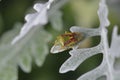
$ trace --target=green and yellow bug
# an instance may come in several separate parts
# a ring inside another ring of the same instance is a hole
[[[58,36],[56,40],[55,41],[54,45],[51,49],[51,53],[56,53],[61,52],[68,49],[72,48],[78,43],[83,40],[83,34],[78,32],[66,32],[63,34]]]

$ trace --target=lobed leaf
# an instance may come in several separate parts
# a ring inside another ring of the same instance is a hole
[[[48,16],[52,16],[53,15],[55,11],[59,11],[57,10],[64,5],[68,0],[54,0],[56,1],[52,0],[50,0],[44,4],[40,3],[36,3],[34,6],[34,8],[37,12],[36,13],[28,14],[25,16],[26,23],[25,23],[21,29],[21,30],[18,36],[17,36],[12,40],[11,44],[14,44],[22,38],[34,27],[38,25],[42,26],[46,24],[47,24],[48,20]],[[56,15],[59,25],[62,26],[61,15],[61,13],[58,13],[58,15]],[[52,4],[54,5],[51,5]]]
[[[106,80],[106,76],[108,76],[106,74],[107,68],[105,60],[103,60],[102,64],[96,68],[88,72],[77,79],[78,80]]]
[[[19,35],[13,39],[12,44],[14,44],[19,40],[25,36],[32,28],[38,25],[42,25],[40,26],[44,25],[48,22],[47,11],[52,3],[51,0],[50,0],[44,4],[40,3],[35,4],[34,7],[34,9],[38,12],[31,14],[29,14],[25,16],[25,20],[27,21],[23,26],[21,30]]]
[[[120,44],[120,36],[117,35],[117,32],[118,32],[118,27],[116,26],[114,27],[114,29],[113,28],[112,41],[111,41],[111,45],[109,51],[110,53],[113,53],[113,54],[110,55],[115,56],[115,57],[120,57],[120,45],[119,45]],[[115,53],[114,53],[115,52]]]
[[[108,19],[108,11],[106,3],[106,0],[101,0],[101,2],[99,4],[98,14],[100,22],[100,27],[106,27],[110,25],[110,23]]]
[[[67,61],[63,63],[60,69],[60,73],[64,73],[69,71],[72,70],[74,71],[80,64],[88,58],[96,54],[101,53],[102,48],[99,44],[99,46],[97,46],[93,48],[79,49],[75,49],[74,51],[74,48],[71,52],[70,50],[71,57],[67,60],[65,60]]]
[[[12,33],[18,33],[20,29],[20,27],[18,28],[16,28],[10,31],[4,35],[3,36],[0,43],[1,43],[0,47],[0,74],[2,75],[1,78],[0,76],[1,80],[17,80],[17,65],[19,65],[23,71],[28,72],[32,71],[31,70],[32,64],[32,55],[35,62],[38,66],[41,66],[43,63],[45,59],[47,54],[48,54],[48,47],[47,42],[51,40],[51,35],[48,33],[42,28],[38,26],[35,27],[31,29],[33,30],[29,31],[29,35],[27,35],[24,39],[20,39],[22,40],[16,43],[18,44],[14,45],[11,45],[10,43],[12,39],[12,38],[16,35]],[[8,71],[6,72],[11,74],[8,74],[8,78],[7,78],[6,74],[1,73],[3,70],[4,72],[6,68],[7,68],[12,70],[6,70]],[[13,70],[14,68],[16,72],[11,71]],[[10,64],[7,63],[11,62]],[[12,64],[11,63],[14,63],[14,65]],[[10,78],[12,79],[9,79]]]
[[[96,68],[84,74],[77,79],[78,80],[119,80],[120,78],[118,75],[120,75],[120,55],[119,57],[120,53],[119,54],[120,50],[120,46],[119,44],[120,42],[120,38],[117,34],[117,27],[115,27],[113,31],[112,40],[110,48],[108,46],[107,29],[105,27],[109,26],[109,21],[107,17],[108,17],[108,10],[106,5],[105,0],[101,0],[99,7],[98,14],[100,21],[100,27],[97,29],[92,29],[77,27],[72,27],[70,30],[73,32],[79,32],[83,34],[85,38],[95,36],[99,36],[101,37],[101,41],[98,45],[94,47],[88,48],[83,49],[75,48],[69,52],[71,56],[70,58],[65,61],[62,65],[60,69],[60,73],[64,73],[69,71],[72,70],[74,71],[80,64],[88,58],[96,54],[102,53],[103,55],[103,60],[101,64]],[[78,46],[80,45],[78,44],[77,44]]]

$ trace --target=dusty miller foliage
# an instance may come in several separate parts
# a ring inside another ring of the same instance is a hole
[[[2,37],[0,41],[0,80],[18,80],[18,66],[25,72],[30,72],[31,70],[33,59],[37,66],[42,66],[43,63],[46,57],[49,52],[48,43],[51,40],[52,36],[52,35],[45,30],[43,26],[47,24],[48,22],[48,21],[52,24],[54,29],[58,30],[62,30],[62,22],[61,18],[62,14],[59,8],[63,6],[68,0],[62,0],[58,1],[50,0],[48,2],[44,3],[36,3],[33,7],[33,9],[37,12],[28,14],[25,16],[26,24],[16,23],[13,30],[9,31],[2,35]],[[55,28],[58,26],[59,26],[59,28]],[[57,16],[54,16],[55,15]]]
[[[100,36],[101,38],[100,43],[96,46],[89,48],[80,49],[75,47],[77,46],[73,47],[73,49],[68,53],[72,56],[64,62],[61,67],[59,72],[62,73],[64,73],[72,70],[73,71],[83,62],[88,58],[94,55],[101,53],[103,54],[103,59],[100,65],[96,68],[84,74],[77,79],[78,80],[120,80],[120,71],[119,69],[120,65],[119,61],[120,57],[120,36],[117,35],[118,30],[117,26],[114,27],[113,32],[112,39],[110,47],[109,48],[108,41],[108,32],[107,28],[109,25],[110,24],[108,18],[108,11],[107,6],[105,0],[101,0],[99,4],[98,14],[100,23],[100,26],[98,28],[94,29],[90,28],[86,28],[74,26],[70,28],[70,31],[73,32],[79,32],[83,34],[85,38],[87,38],[95,36]],[[77,44],[78,48],[81,42]]]
[[[19,23],[15,24],[15,28],[12,30],[8,32],[3,35],[0,41],[0,52],[1,50],[0,57],[0,80],[16,80],[18,79],[17,75],[18,75],[17,67],[20,66],[22,70],[26,72],[30,72],[31,71],[32,59],[34,59],[34,61],[38,66],[42,66],[46,56],[49,52],[48,47],[48,41],[50,41],[52,37],[52,35],[46,31],[45,30],[43,26],[49,22],[51,23],[53,28],[57,30],[62,30],[62,20],[61,18],[62,14],[59,8],[63,6],[68,0],[49,0],[49,1],[43,4],[44,3],[36,3],[33,8],[37,11],[36,12],[31,14],[27,14],[25,17],[26,23],[22,25],[22,24]],[[78,49],[74,49],[70,51],[70,53],[71,57],[67,60],[65,62],[61,67],[60,69],[60,73],[64,73],[71,70],[75,70],[83,61],[92,56],[99,53],[103,53],[103,60],[100,66],[99,66],[93,70],[86,73],[81,76],[78,80],[118,80],[120,79],[119,75],[120,75],[119,65],[120,65],[119,61],[120,55],[120,36],[117,35],[117,26],[115,26],[113,30],[112,41],[110,47],[108,46],[107,31],[107,26],[109,26],[109,22],[107,18],[108,14],[107,6],[106,5],[105,0],[101,0],[98,12],[98,14],[100,21],[100,27],[95,29],[78,27],[75,26],[70,28],[71,32],[82,32],[86,38],[94,36],[98,36],[102,37],[100,42],[97,46],[90,48]]]
[[[85,38],[96,36],[100,36],[101,37],[101,41],[100,42],[97,46],[89,48],[80,49],[78,48],[74,48],[69,52],[71,56],[70,58],[65,61],[62,65],[60,69],[60,73],[64,73],[72,70],[73,71],[83,62],[88,58],[94,55],[101,53],[103,54],[103,59],[100,65],[96,68],[84,74],[77,79],[78,80],[120,80],[120,61],[120,36],[116,33],[118,32],[118,28],[116,25],[113,30],[112,37],[111,45],[109,47],[108,42],[108,32],[107,28],[109,25],[108,15],[108,11],[107,7],[106,2],[105,0],[101,0],[99,4],[98,14],[100,23],[100,25],[99,27],[95,29],[87,28],[78,27],[74,26],[70,28],[70,31],[73,32],[82,32],[84,34]],[[78,45],[79,46],[80,42]]]

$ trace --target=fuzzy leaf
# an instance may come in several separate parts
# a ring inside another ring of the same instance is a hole
[[[116,57],[120,57],[120,36],[117,35],[118,29],[117,25],[116,27],[115,25],[112,36],[112,40],[110,50],[109,52],[112,53],[117,52],[114,54],[110,54]]]
[[[88,72],[77,79],[78,80],[89,80],[87,79],[92,80],[118,80],[120,79],[119,74],[120,76],[120,55],[119,57],[120,53],[120,52],[118,52],[120,49],[120,45],[117,44],[120,44],[120,36],[119,36],[115,33],[119,32],[117,31],[117,27],[115,25],[113,32],[112,38],[112,42],[110,48],[110,50],[108,47],[106,51],[105,49],[105,45],[102,50],[101,50],[103,54],[103,60],[100,66],[99,66],[95,69],[91,71]],[[100,44],[102,45],[105,43]]]
[[[34,27],[38,25],[42,26],[46,24],[47,24],[48,20],[48,16],[52,16],[53,15],[55,11],[60,11],[58,9],[62,7],[64,4],[68,2],[68,0],[50,0],[44,4],[40,3],[36,3],[34,6],[34,9],[38,12],[31,14],[27,14],[25,17],[26,22],[21,29],[21,30],[18,36],[17,36],[13,39],[11,43],[14,44],[22,38]],[[61,16],[61,15],[59,12],[58,15],[56,15],[57,18],[59,23],[59,27],[61,25],[62,27],[62,23],[61,20],[59,16]],[[51,5],[52,4],[54,5]]]
[[[74,71],[78,66],[88,58],[96,54],[102,53],[103,55],[103,59],[101,65],[96,68],[84,74],[77,79],[78,80],[120,80],[120,49],[120,36],[117,35],[118,30],[117,27],[114,27],[112,38],[112,40],[110,48],[109,49],[107,34],[107,29],[105,27],[109,26],[109,21],[107,17],[108,17],[108,10],[106,5],[105,0],[101,0],[100,3],[98,11],[98,15],[100,20],[100,27],[97,29],[91,29],[85,28],[73,27],[70,29],[72,32],[76,32],[84,34],[84,36],[85,38],[95,36],[99,36],[101,37],[101,41],[100,42],[97,46],[89,48],[81,49],[78,48],[80,47],[74,48],[69,52],[71,56],[70,58],[65,61],[62,65],[60,69],[60,73],[64,73],[69,71],[72,70]],[[79,46],[80,43],[76,44]]]
[[[14,64],[16,63],[7,63],[6,65],[8,66],[4,66],[4,67],[0,69],[0,80],[17,80],[18,78],[17,79],[18,72],[16,67],[18,67]],[[13,60],[13,62],[14,62],[14,61]]]
[[[11,45],[10,43],[12,39],[12,38],[16,36],[15,34],[17,34],[19,32],[20,28],[21,27],[17,27],[12,30],[8,32],[4,35],[3,36],[0,43],[1,44],[0,46],[0,74],[3,75],[0,78],[0,80],[17,80],[17,65],[19,65],[22,69],[22,70],[26,72],[30,72],[31,71],[32,59],[32,55],[33,57],[33,58],[38,66],[41,66],[43,63],[45,59],[47,54],[48,54],[48,51],[47,42],[51,40],[51,35],[45,31],[42,27],[37,26],[33,28],[31,29],[33,30],[29,31],[29,35],[27,35],[24,39],[20,39],[22,40],[16,43],[18,44],[15,45]],[[1,72],[2,72],[6,70],[6,68],[9,69],[9,68],[12,70],[7,70],[6,74],[2,73]],[[11,74],[8,74],[8,77],[6,76],[8,72],[9,73]],[[13,62],[14,64],[14,65],[12,64]],[[13,72],[14,71],[16,72]]]
[[[46,32],[42,26],[46,24],[48,21],[48,13],[50,17],[52,15],[54,11],[59,11],[58,9],[64,5],[68,0],[62,0],[58,1],[56,0],[54,4],[53,5],[50,4],[52,4],[54,0],[50,0],[44,4],[38,3],[37,2],[34,6],[34,9],[38,12],[32,13],[34,14],[29,14],[25,16],[26,23],[23,26],[21,30],[20,29],[22,25],[20,24],[16,24],[14,29],[10,31],[9,31],[3,35],[0,41],[0,80],[17,80],[17,66],[20,66],[21,69],[26,72],[30,72],[31,70],[32,60],[33,58],[35,62],[38,66],[42,66],[43,63],[48,53],[49,53],[48,48],[48,43],[51,39],[51,35],[47,32]],[[61,19],[61,13],[59,14],[58,12],[58,22],[60,17]],[[20,34],[16,37],[15,37],[19,32],[20,30]],[[11,40],[12,42],[13,45],[11,45]],[[60,22],[59,24],[61,24]],[[52,6],[52,9],[51,7]],[[57,15],[56,16],[57,18]]]
[[[92,48],[84,49],[76,49],[76,48],[71,51],[70,52],[71,57],[62,65],[60,69],[60,73],[62,73],[66,72],[70,70],[74,70],[86,59],[96,54],[101,53],[103,48],[102,48],[104,44],[103,42],[104,38],[102,36],[103,41],[102,39],[101,42],[98,46]],[[96,29],[83,28],[75,27],[71,27],[70,31],[71,30],[73,32],[79,32],[83,34],[84,34],[84,36],[85,38],[95,36],[101,36],[101,33],[103,34],[102,35],[106,35],[106,33],[103,33],[101,31],[101,29],[105,29],[104,26],[107,26],[105,22],[101,22],[104,20],[104,21],[108,21],[109,22],[107,18],[108,12],[106,11],[107,9],[107,7],[105,3],[105,0],[101,0],[99,8],[98,13],[100,20],[100,26],[101,24],[100,28]],[[105,9],[105,13],[102,13],[100,14],[101,11],[104,11]],[[104,5],[104,9],[103,7]],[[79,44],[78,45],[79,47]]]
[[[41,26],[46,24],[48,22],[47,11],[52,3],[53,1],[50,0],[44,4],[40,3],[35,4],[34,7],[34,9],[38,12],[31,14],[29,14],[25,16],[25,20],[27,21],[23,26],[21,30],[19,35],[13,39],[12,44],[14,44],[19,40],[25,36],[32,28],[38,25],[42,25]]]
[[[79,49],[77,49],[70,51],[71,57],[62,65],[60,69],[60,73],[64,73],[71,70],[74,71],[83,61],[92,56],[98,53],[101,53],[102,48],[100,47],[102,46],[97,46],[93,48]],[[79,57],[78,58],[78,56],[79,56]]]
[[[108,11],[106,3],[105,5],[106,0],[101,0],[100,4],[99,5],[98,14],[100,22],[100,27],[105,27],[109,26],[110,23],[108,19]]]

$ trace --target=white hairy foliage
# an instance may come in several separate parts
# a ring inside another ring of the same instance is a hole
[[[17,66],[20,66],[22,70],[26,72],[30,72],[31,71],[32,63],[32,59],[34,59],[34,61],[38,66],[42,66],[43,63],[46,57],[49,52],[48,47],[48,41],[52,40],[51,39],[51,35],[43,29],[38,26],[35,27],[37,28],[33,28],[31,29],[33,30],[29,31],[29,35],[27,34],[25,38],[20,41],[15,45],[11,45],[11,40],[19,33],[21,26],[21,24],[19,27],[19,24],[15,24],[18,25],[12,30],[3,35],[2,39],[1,37],[0,46],[0,80],[17,80],[17,76],[18,72],[17,70]],[[45,36],[47,37],[44,37]]]
[[[37,26],[39,23],[41,26],[44,25],[48,22],[47,11],[49,9],[50,9],[51,4],[53,1],[54,0],[50,0],[44,4],[40,3],[36,3],[34,6],[34,9],[38,12],[35,13],[26,15],[25,18],[26,22],[23,26],[21,30],[19,35],[12,41],[12,44],[14,44],[23,37],[29,32],[31,28]]]
[[[18,71],[17,70],[17,66],[20,66],[21,69],[26,72],[30,72],[31,71],[32,59],[34,59],[35,63],[40,67],[43,63],[47,54],[48,54],[48,43],[51,39],[51,35],[47,32],[46,32],[42,26],[43,26],[48,23],[49,20],[53,27],[53,28],[57,30],[61,30],[63,26],[62,21],[62,14],[59,8],[63,6],[68,0],[50,0],[44,4],[38,3],[37,2],[34,6],[34,10],[35,8],[36,12],[31,14],[27,14],[25,17],[26,22],[21,29],[22,25],[16,24],[15,28],[12,30],[3,35],[0,41],[0,80],[17,80]],[[79,76],[78,80],[120,80],[120,44],[120,36],[116,34],[118,29],[116,25],[113,30],[112,39],[110,47],[109,47],[108,43],[107,34],[107,29],[106,29],[109,25],[108,14],[108,10],[106,5],[105,0],[101,0],[100,3],[98,13],[100,24],[99,28],[94,29],[88,28],[77,27],[75,26],[71,27],[70,30],[72,32],[79,32],[83,33],[85,38],[96,36],[100,36],[101,37],[101,41],[98,45],[94,47],[81,49],[75,48],[69,52],[71,56],[70,58],[66,60],[63,64],[60,69],[60,73],[64,73],[70,71],[70,70],[74,71],[80,64],[88,58],[96,54],[101,53],[103,54],[103,59],[101,65],[94,69],[84,74],[80,77]],[[18,37],[16,35],[19,33]],[[80,42],[78,45],[79,46]]]
[[[88,58],[94,55],[101,53],[103,54],[103,59],[100,65],[96,68],[84,74],[77,79],[78,80],[120,80],[120,37],[118,34],[117,36],[118,29],[116,25],[113,30],[112,41],[110,46],[109,48],[108,41],[108,33],[107,28],[109,25],[110,24],[108,18],[108,10],[106,5],[106,1],[104,0],[100,0],[99,8],[98,10],[98,14],[100,22],[100,26],[99,27],[95,29],[87,28],[78,27],[74,26],[70,28],[70,31],[73,32],[79,32],[83,34],[84,34],[85,38],[96,36],[100,36],[101,38],[101,39],[100,43],[96,46],[89,48],[80,49],[78,48],[74,48],[69,52],[71,56],[70,57],[70,58],[65,61],[62,65],[60,69],[60,73],[64,73],[69,71],[73,71],[83,62]],[[80,42],[78,45],[79,46]]]
[[[21,29],[21,30],[19,35],[15,37],[11,43],[12,44],[14,44],[21,39],[34,27],[38,25],[41,27],[42,26],[46,24],[47,24],[48,20],[48,17],[54,29],[61,30],[63,26],[62,23],[62,14],[59,10],[59,8],[63,6],[68,0],[50,0],[44,4],[40,3],[36,3],[33,8],[37,11],[36,13],[28,14],[25,16],[26,23],[25,23]]]
[[[68,0],[63,0],[57,1],[57,0],[54,2],[53,0],[49,0],[49,1],[43,4],[44,3],[36,3],[34,6],[34,10],[35,8],[36,12],[31,14],[27,14],[25,17],[26,22],[24,25],[18,24],[16,24],[13,30],[9,31],[3,35],[0,41],[0,80],[17,80],[18,78],[18,66],[25,72],[29,72],[31,71],[32,63],[32,59],[33,59],[37,66],[42,66],[43,63],[46,57],[49,52],[48,46],[48,42],[51,40],[52,36],[46,31],[45,30],[43,26],[50,20],[52,20],[53,21],[49,21],[54,25],[55,30],[56,28],[56,26],[62,27],[62,21],[61,19],[62,15],[60,11],[59,12],[59,8],[63,6]],[[54,12],[57,12],[56,17],[54,16],[53,20],[52,17]],[[63,29],[61,28],[60,28],[56,30]],[[56,21],[56,25],[55,23]],[[20,35],[19,33],[20,31]],[[12,42],[12,46],[11,44]],[[17,35],[19,36],[16,36]]]

